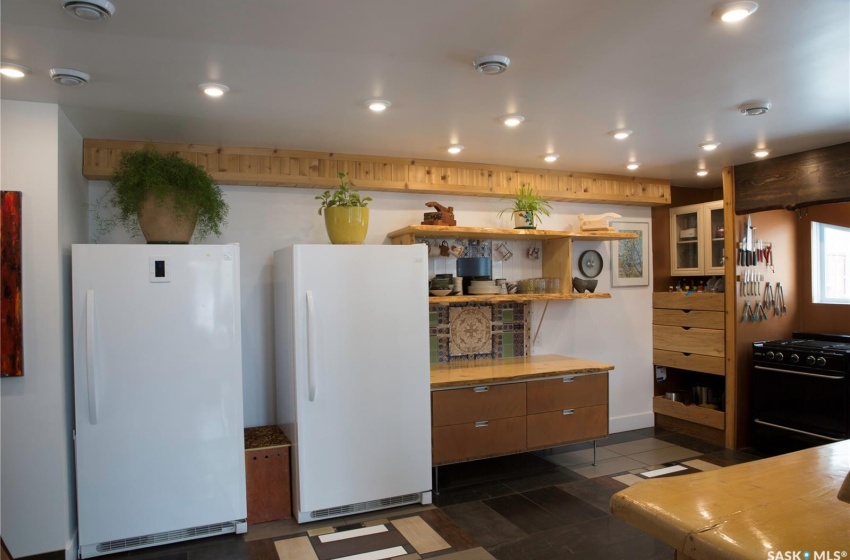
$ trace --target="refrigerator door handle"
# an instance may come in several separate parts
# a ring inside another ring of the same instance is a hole
[[[86,376],[89,418],[92,425],[98,424],[98,416],[97,395],[95,379],[95,357],[94,348],[95,326],[94,305],[95,297],[94,290],[88,290],[86,298]]]
[[[307,350],[308,368],[307,372],[308,376],[308,399],[310,402],[315,401],[317,391],[316,366],[317,357],[316,352],[316,324],[314,299],[312,291],[306,291],[307,309]]]

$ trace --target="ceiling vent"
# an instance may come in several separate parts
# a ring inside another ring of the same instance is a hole
[[[73,16],[86,21],[97,21],[110,18],[115,13],[115,7],[109,0],[61,0],[61,5],[66,12]]]
[[[479,57],[473,61],[473,66],[479,73],[493,75],[502,73],[506,71],[510,63],[510,59],[508,57],[499,55],[489,55],[485,56]]]
[[[771,103],[768,101],[751,101],[739,105],[738,109],[741,114],[747,116],[755,116],[767,113],[771,107]]]
[[[85,84],[89,82],[90,78],[89,74],[78,70],[63,68],[52,68],[50,71],[50,75],[53,81],[60,85],[71,86],[77,86]]]

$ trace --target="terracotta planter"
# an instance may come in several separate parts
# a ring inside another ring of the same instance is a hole
[[[369,216],[369,209],[365,207],[349,207],[339,206],[324,209],[325,221],[328,236],[333,244],[363,244],[367,233]]]
[[[536,226],[534,222],[534,214],[529,211],[525,211],[521,212],[514,212],[513,215],[515,223],[515,229],[536,229]]]
[[[198,217],[198,208],[186,215],[178,217],[174,210],[174,195],[167,195],[160,205],[154,196],[148,196],[143,204],[138,216],[139,226],[148,244],[188,244],[192,238]]]

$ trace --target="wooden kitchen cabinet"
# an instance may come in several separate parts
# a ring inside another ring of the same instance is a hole
[[[722,200],[679,207],[670,209],[670,218],[671,276],[724,275],[724,242],[725,238],[723,204]]]
[[[565,375],[496,384],[477,385],[432,391],[432,460],[434,465],[439,465],[527,451],[606,437],[608,433],[608,371],[578,375]]]
[[[653,361],[656,366],[664,366],[677,370],[677,381],[680,386],[665,387],[671,389],[687,389],[701,383],[696,381],[698,374],[708,374],[712,376],[725,376],[725,294],[706,293],[656,292],[653,296]],[[665,388],[657,389],[653,405],[657,425],[679,431],[684,431],[719,443],[724,444],[725,415],[723,411],[676,402],[665,398],[663,394]],[[718,388],[725,383],[714,383]]]
[[[464,295],[433,297],[429,298],[430,303],[457,303],[475,301],[500,302],[505,301],[531,301],[589,299],[605,299],[611,297],[609,293],[572,293],[573,266],[573,250],[572,245],[574,241],[597,241],[629,239],[638,237],[636,233],[604,232],[579,232],[544,230],[479,228],[475,227],[412,225],[387,234],[393,244],[412,244],[416,242],[416,237],[451,237],[461,239],[514,240],[521,239],[542,241],[542,277],[560,279],[561,292],[556,294]]]

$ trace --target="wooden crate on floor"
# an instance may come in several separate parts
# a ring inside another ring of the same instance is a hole
[[[245,429],[245,446],[247,505],[247,520],[249,524],[259,523],[291,517],[290,442],[277,426],[263,426]]]

